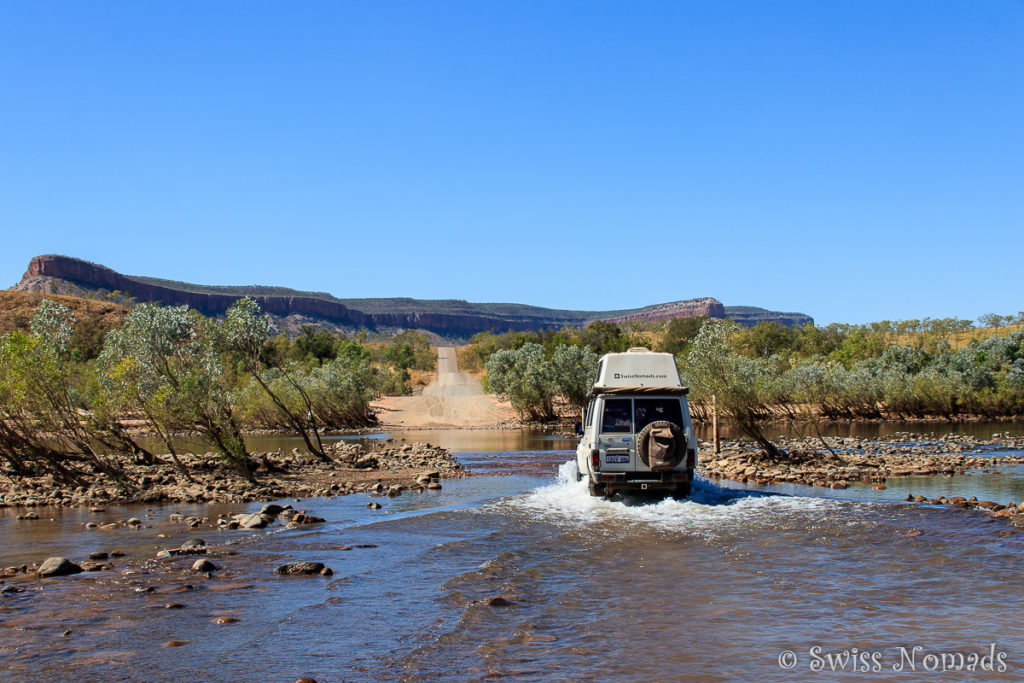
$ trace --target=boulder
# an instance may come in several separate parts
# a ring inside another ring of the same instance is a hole
[[[83,571],[82,567],[63,557],[51,557],[44,561],[36,571],[37,575],[42,578],[49,577],[64,576],[79,573]]]
[[[246,514],[236,515],[235,518],[241,528],[250,529],[260,529],[264,528],[273,521],[273,518],[256,513]]]
[[[192,570],[196,572],[210,572],[214,571],[218,568],[211,560],[204,558],[202,559],[196,560],[192,566]]]

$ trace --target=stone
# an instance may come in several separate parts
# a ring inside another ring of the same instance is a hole
[[[141,520],[135,517],[133,517],[127,520],[127,526],[136,528],[142,525]]]
[[[324,564],[320,562],[294,562],[278,566],[273,573],[284,575],[316,575],[321,573],[325,568]]]
[[[488,598],[482,601],[484,605],[492,607],[503,607],[516,605],[516,603],[503,596],[496,596],[494,597]]]
[[[371,501],[365,505],[369,509],[375,509],[373,510],[379,509],[382,507],[379,503]]]
[[[51,557],[44,561],[36,571],[37,575],[42,578],[51,577],[63,576],[80,573],[84,570],[78,565],[63,557]]]
[[[91,552],[88,559],[95,560],[103,560],[109,558],[109,553],[101,551]]]
[[[195,561],[192,566],[192,570],[196,572],[210,572],[214,571],[218,568],[211,560],[204,558]]]
[[[172,640],[164,643],[163,646],[166,647],[180,647],[191,643],[193,641],[185,640]]]
[[[264,528],[272,521],[266,517],[257,513],[249,514],[236,515],[235,518],[241,528],[250,529],[260,529]]]
[[[237,623],[241,620],[237,618],[229,616],[216,617],[218,618],[213,619],[213,623],[222,625],[229,624]]]
[[[259,512],[260,515],[264,515],[277,516],[281,514],[286,508],[282,506],[272,503],[268,503],[261,508]]]

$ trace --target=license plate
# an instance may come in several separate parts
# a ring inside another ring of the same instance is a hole
[[[630,459],[629,454],[606,454],[606,463],[628,463]]]

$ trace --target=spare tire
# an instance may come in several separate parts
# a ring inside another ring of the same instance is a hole
[[[636,447],[637,453],[643,463],[653,471],[672,470],[682,459],[686,449],[685,432],[681,427],[670,421],[660,420],[652,422],[643,428],[637,436]]]

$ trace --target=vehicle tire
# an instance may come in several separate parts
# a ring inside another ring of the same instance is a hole
[[[604,484],[596,483],[592,481],[588,481],[588,490],[591,496],[596,497],[604,497],[606,494],[606,488]]]
[[[685,482],[679,484],[674,488],[672,496],[674,498],[685,498],[689,496],[691,492],[691,482]]]
[[[583,477],[583,474],[577,468],[576,476],[576,480],[577,482],[582,481]]]
[[[654,471],[662,471],[672,469],[681,461],[686,450],[685,432],[680,426],[672,422],[664,420],[659,420],[650,423],[641,430],[636,439],[636,451],[642,462]],[[671,451],[659,462],[652,466],[650,459],[649,449],[651,434],[654,430],[662,430],[669,429],[672,435],[672,442]]]

